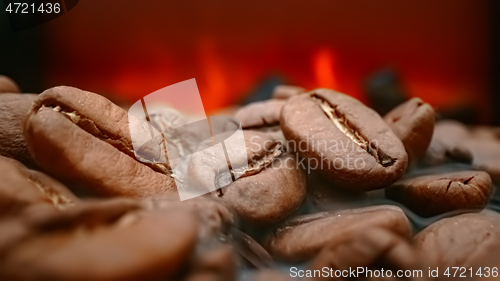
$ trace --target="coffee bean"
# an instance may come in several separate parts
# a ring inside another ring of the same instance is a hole
[[[176,191],[175,182],[171,175],[169,164],[155,163],[149,163],[145,164],[137,160],[129,130],[129,121],[132,129],[143,130],[145,134],[149,130],[147,124],[128,119],[126,111],[115,105],[105,98],[96,94],[69,87],[57,87],[48,90],[41,94],[33,104],[26,122],[25,134],[29,151],[37,163],[46,171],[55,177],[64,181],[75,181],[96,194],[108,196],[114,195],[123,196],[141,197]],[[155,149],[160,149],[160,145],[152,147],[144,153],[154,153]]]
[[[159,209],[169,211],[185,210],[191,212],[197,217],[199,222],[198,229],[197,258],[205,260],[205,255],[211,256],[213,252],[218,252],[220,247],[224,248],[231,245],[241,257],[257,268],[268,267],[274,265],[274,262],[266,250],[261,247],[253,238],[235,228],[236,217],[232,210],[224,205],[222,201],[213,199],[208,196],[202,196],[179,202],[177,196],[169,196],[156,196],[142,200],[141,205],[150,210],[155,210]],[[227,244],[221,244],[221,240]]]
[[[425,260],[429,266],[442,268],[451,267],[469,267],[475,265],[479,261],[492,254],[492,250],[497,250],[500,243],[500,218],[498,214],[490,211],[484,211],[481,213],[475,213],[465,214],[440,220],[432,224],[417,235],[414,240],[414,248]]]
[[[151,210],[162,210],[168,212],[177,212],[181,210],[189,212],[198,218],[198,239],[195,252],[180,279],[185,281],[226,280],[235,280],[236,276],[236,265],[235,260],[236,254],[234,250],[236,244],[233,237],[230,233],[230,229],[235,222],[235,215],[227,208],[223,205],[207,196],[203,196],[184,201],[179,201],[177,196],[167,195],[156,196],[143,200],[140,204]]]
[[[378,114],[353,98],[334,91],[323,89],[319,89],[308,93],[299,95],[289,99],[282,109],[280,125],[286,138],[290,141],[289,146],[311,162],[318,163],[318,169],[332,181],[336,186],[347,189],[362,191],[372,190],[384,187],[394,182],[402,176],[406,169],[407,163],[407,155],[402,143]]]
[[[370,232],[373,228],[378,227],[386,229],[408,239],[411,237],[412,230],[409,222],[403,211],[395,206],[383,205],[356,209],[352,209],[333,212],[326,212],[301,216],[287,221],[272,234],[268,239],[266,244],[268,249],[273,256],[288,262],[300,262],[311,258],[321,251],[323,247],[340,243],[347,237],[363,231]]]
[[[259,224],[267,224],[276,222],[284,218],[297,209],[303,201],[306,195],[306,176],[303,169],[296,167],[296,160],[293,155],[286,153],[275,159],[265,168],[258,173],[240,178],[228,186],[222,189],[220,195],[213,195],[219,197],[227,204],[236,210],[239,215],[244,221]],[[289,167],[284,166],[289,162]]]
[[[492,194],[493,190],[491,179],[487,173],[480,171],[463,171],[457,172],[416,177],[399,181],[386,189],[386,195],[390,198],[402,203],[418,215],[425,217],[429,217],[453,211],[462,210],[474,210],[483,209],[487,204]]]
[[[56,210],[52,213],[45,213],[36,220],[38,224],[18,220],[29,229],[29,234],[15,243],[1,249],[0,266],[0,277],[7,280],[34,279],[65,280],[111,280],[124,279],[131,280],[172,279],[186,263],[192,252],[197,237],[196,220],[191,214],[182,211],[168,212],[159,210],[146,212],[132,209],[133,205],[126,205],[124,200],[101,202],[85,202],[61,212]]]
[[[65,186],[40,172],[27,169],[20,163],[12,159],[0,156],[0,171],[3,171],[0,175],[0,217],[17,215],[30,205],[39,204],[49,204],[59,208],[64,208],[74,203],[79,201]]]
[[[23,131],[24,131],[24,122],[27,116],[30,107],[32,103],[37,97],[37,95],[31,94],[0,94],[0,155],[16,159],[27,165],[32,167],[36,165],[30,155],[26,146],[26,142]]]
[[[364,269],[368,268],[373,271],[384,269],[386,272],[391,269],[394,273],[400,270],[411,270],[422,269],[416,256],[409,242],[396,234],[385,229],[379,228],[374,228],[369,231],[361,231],[349,236],[344,236],[345,240],[340,243],[327,244],[320,253],[313,260],[309,270],[323,273],[322,270],[325,267],[329,269],[327,277],[319,275],[315,275],[311,280],[352,280],[349,276],[340,276],[330,273],[337,271],[349,271],[353,269],[363,268]],[[358,275],[358,280],[364,280],[374,274],[363,272]],[[419,280],[425,275],[419,276],[414,280]]]
[[[298,208],[305,198],[306,194],[306,176],[303,168],[297,165],[295,157],[291,154],[281,152],[282,143],[277,141],[268,134],[252,131],[245,131],[244,135],[247,152],[245,159],[238,160],[247,162],[248,166],[231,170],[232,175],[218,173],[228,166],[225,158],[217,158],[212,155],[212,151],[206,150],[193,156],[189,165],[189,177],[192,186],[198,186],[202,189],[209,190],[214,186],[220,189],[212,193],[214,197],[222,200],[225,204],[234,209],[239,216],[247,223],[261,224],[268,224],[276,222],[287,216]],[[227,146],[228,150],[240,148],[235,146]],[[230,179],[233,175],[237,175],[234,182]]]
[[[286,85],[279,85],[274,88],[274,89],[272,93],[272,98],[277,99],[287,99],[289,98],[300,94],[306,92],[304,88],[296,86]]]
[[[408,154],[409,162],[418,162],[424,155],[430,143],[434,129],[435,114],[433,109],[429,104],[425,103],[419,98],[412,98],[412,99],[400,105],[384,116],[384,120],[403,143]]]
[[[21,91],[19,87],[13,80],[6,76],[0,75],[0,93],[20,93]]]

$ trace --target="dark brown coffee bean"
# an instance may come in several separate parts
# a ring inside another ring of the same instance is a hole
[[[247,260],[253,265],[258,268],[274,265],[274,262],[268,253],[256,241],[246,234],[236,229],[234,226],[236,219],[232,211],[224,205],[222,201],[212,199],[209,195],[197,197],[186,201],[178,201],[178,196],[157,196],[143,200],[142,204],[147,209],[161,209],[167,211],[185,210],[195,214],[199,221],[198,228],[199,234],[198,236],[197,255],[202,255],[198,258],[205,259],[201,256],[207,255],[221,247],[226,247],[227,245],[220,245],[220,240],[230,244],[243,259]]]
[[[29,223],[22,222],[29,231],[25,237],[1,249],[0,266],[0,278],[8,280],[44,279],[54,280],[169,280],[176,275],[191,255],[197,237],[196,220],[191,214],[179,210],[175,212],[155,211],[134,211],[133,206],[121,200],[117,202],[112,200],[104,202],[86,202],[61,212],[39,214],[35,224],[32,218]],[[6,226],[3,221],[0,226]]]
[[[344,241],[325,246],[321,252],[315,257],[309,269],[312,276],[312,280],[353,280],[349,277],[335,276],[335,271],[349,271],[353,269],[363,268],[363,272],[358,275],[358,280],[366,280],[374,274],[365,271],[367,268],[373,271],[384,269],[385,271],[390,270],[395,273],[399,270],[411,270],[422,269],[416,256],[409,242],[403,238],[385,229],[379,228],[374,228],[369,231],[361,231],[352,235],[344,237]],[[329,269],[324,276],[323,268]],[[422,278],[424,274],[418,277]]]
[[[439,267],[440,269],[448,267],[469,267],[475,265],[479,261],[490,255],[492,250],[497,250],[500,243],[500,218],[498,214],[490,211],[484,211],[481,213],[475,213],[465,214],[440,220],[426,228],[415,237],[414,242],[414,249],[423,257],[430,267]]]
[[[412,98],[412,99],[402,104],[394,109],[384,116],[384,120],[403,143],[408,154],[409,162],[418,162],[424,155],[430,143],[434,129],[435,114],[433,109],[429,104],[425,103],[419,98]]]
[[[241,108],[235,113],[235,117],[240,121],[242,128],[257,128],[273,126],[278,125],[280,120],[281,109],[285,102],[284,100],[268,100],[252,103]]]
[[[0,175],[0,217],[15,215],[22,211],[29,206],[35,204],[49,204],[59,208],[64,208],[79,201],[65,186],[40,172],[29,170],[20,163],[12,159],[0,156],[0,171],[3,171]]]
[[[318,169],[332,181],[336,186],[347,189],[362,191],[366,191],[384,187],[394,182],[402,176],[407,166],[407,155],[402,143],[378,114],[353,98],[334,91],[323,89],[319,89],[289,99],[282,109],[281,119],[280,123],[285,136],[289,141],[289,147],[308,159],[310,163],[316,162]]]
[[[272,98],[277,99],[287,99],[289,98],[300,94],[306,92],[304,88],[296,86],[284,85],[279,85],[274,88],[274,89],[272,93]]]
[[[16,159],[29,166],[35,166],[35,164],[27,149],[24,134],[24,122],[27,116],[30,107],[32,103],[37,97],[37,95],[31,94],[0,94],[0,155]]]
[[[464,140],[468,139],[470,135],[468,129],[462,124],[456,121],[444,120],[436,123],[431,142],[422,161],[422,165],[427,166],[436,166],[451,162],[472,163],[473,157],[471,151],[465,144]]]
[[[19,93],[21,92],[19,87],[13,80],[6,76],[0,75],[0,93]]]
[[[103,97],[96,94],[69,87],[57,87],[48,90],[41,94],[35,102],[27,119],[25,133],[29,150],[37,163],[46,171],[55,177],[65,181],[75,181],[83,185],[96,194],[140,197],[176,191],[175,182],[171,175],[170,167],[166,164],[156,163],[145,164],[137,160],[134,152],[129,130],[129,121],[133,129],[143,129],[148,132],[147,125],[133,120],[128,120],[127,112]]]
[[[160,209],[167,212],[176,212],[180,210],[186,211],[195,215],[198,219],[198,239],[195,253],[189,263],[186,267],[184,272],[179,280],[191,281],[228,280],[235,280],[236,268],[236,256],[233,247],[234,241],[229,233],[232,226],[235,222],[235,215],[227,208],[219,202],[207,196],[201,196],[185,201],[179,201],[177,196],[169,195],[157,196],[142,201],[142,205],[149,209],[156,210]]]
[[[270,165],[256,174],[240,178],[233,183],[226,187],[222,188],[221,193],[213,195],[220,198],[228,205],[235,209],[241,218],[247,222],[266,224],[277,222],[287,216],[298,208],[303,201],[306,195],[306,174],[300,167],[296,168],[296,160],[294,156],[285,152],[267,165]],[[289,167],[284,166],[289,162]]]
[[[492,194],[493,190],[491,179],[489,175],[485,172],[479,171],[463,171],[457,172],[416,177],[399,181],[386,189],[386,196],[403,204],[419,215],[425,217],[430,217],[452,211],[461,210],[479,210],[484,208],[487,204]]]
[[[356,209],[352,209],[335,212],[326,212],[302,216],[288,221],[274,232],[269,238],[267,242],[267,248],[274,257],[290,262],[300,262],[314,257],[323,247],[340,243],[347,237],[363,231],[370,232],[373,228],[378,227],[386,229],[403,237],[410,238],[412,234],[412,230],[409,222],[403,211],[399,208],[395,206],[383,205]]]
[[[193,156],[189,165],[189,178],[193,186],[199,186],[205,190],[210,190],[214,186],[220,189],[211,194],[236,211],[245,222],[257,224],[268,224],[276,222],[287,216],[299,207],[305,198],[306,194],[306,177],[304,169],[297,165],[296,158],[292,155],[281,151],[282,143],[277,141],[268,134],[252,131],[245,131],[244,135],[247,151],[246,159],[239,159],[248,163],[247,167],[232,169],[231,173],[239,176],[231,183],[231,175],[218,174],[218,170],[222,172],[227,165],[226,158],[215,158],[208,149]],[[240,148],[228,146],[228,150]]]

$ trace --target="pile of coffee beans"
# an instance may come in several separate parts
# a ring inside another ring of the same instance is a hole
[[[131,130],[144,131],[149,127],[145,120],[130,119],[127,110],[100,95],[67,86],[51,88],[40,94],[26,94],[9,78],[0,75],[0,280],[184,280],[188,281],[247,280],[454,280],[454,266],[459,268],[459,274],[472,280],[497,280],[500,263],[500,227],[499,202],[493,186],[500,181],[500,129],[486,126],[469,126],[450,120],[436,120],[434,109],[419,98],[410,99],[383,116],[350,96],[327,89],[306,90],[295,86],[276,86],[272,99],[243,106],[233,114],[242,125],[248,163],[242,168],[231,170],[232,181],[221,180],[219,162],[202,149],[191,156],[186,175],[176,175],[168,161],[140,161],[144,158],[153,159],[160,148],[148,145],[137,151]],[[170,136],[166,130],[180,120],[188,120],[182,111],[166,108],[149,120],[154,128],[163,133],[167,142],[175,142],[179,154],[197,149],[178,136]],[[212,182],[218,189],[196,198],[180,201],[176,180],[201,188]]]

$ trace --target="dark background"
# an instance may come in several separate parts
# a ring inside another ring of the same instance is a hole
[[[303,1],[139,1],[125,0],[83,1],[65,15],[38,27],[15,33],[11,30],[4,7],[0,10],[0,73],[11,77],[18,82],[24,91],[37,93],[57,85],[68,85],[99,93],[116,100],[132,102],[149,93],[171,84],[196,77],[206,110],[212,112],[247,99],[255,92],[267,94],[274,84],[285,83],[299,85],[309,89],[320,87],[334,88],[369,103],[366,93],[366,79],[381,69],[390,69],[399,79],[401,92],[409,97],[418,96],[430,103],[445,116],[452,116],[468,122],[500,125],[500,112],[494,109],[500,105],[499,59],[500,37],[499,2],[495,1],[446,0],[442,1],[331,1],[321,0],[310,3]]]

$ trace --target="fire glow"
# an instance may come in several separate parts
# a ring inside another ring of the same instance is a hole
[[[488,108],[488,34],[487,5],[481,2],[458,0],[453,9],[439,2],[427,1],[421,10],[404,1],[387,5],[371,2],[360,4],[355,1],[322,1],[315,3],[295,2],[284,5],[277,2],[253,2],[245,3],[201,1],[196,3],[182,2],[144,0],[140,6],[131,0],[109,1],[83,1],[69,14],[44,25],[46,70],[44,74],[45,88],[61,85],[73,86],[130,102],[166,86],[195,77],[207,113],[238,103],[270,78],[309,89],[321,87],[332,88],[366,102],[362,85],[369,74],[389,65],[398,71],[410,96],[418,96],[437,108],[452,103],[473,104],[479,108]]]

